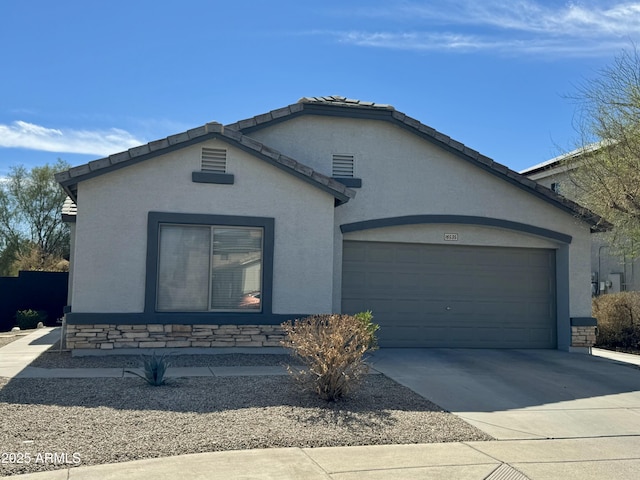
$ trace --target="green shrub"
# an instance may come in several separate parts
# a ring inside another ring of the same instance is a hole
[[[167,370],[170,365],[165,354],[158,357],[155,352],[150,356],[145,356],[142,358],[143,362],[143,374],[139,374],[138,372],[131,370],[126,370],[126,372],[131,373],[147,381],[150,385],[157,386],[163,385],[166,381],[165,376]]]
[[[30,310],[21,310],[16,312],[16,322],[21,330],[34,329],[36,328],[39,322],[45,322],[48,316],[45,311],[37,311],[29,309]]]
[[[379,330],[379,325],[372,322],[373,318],[373,315],[371,311],[363,311],[365,312],[360,312],[353,315],[354,317],[362,322],[367,332],[370,336],[371,339],[370,348],[371,350],[378,348],[376,332]]]
[[[593,315],[598,321],[598,330],[596,346],[635,350],[640,349],[640,292],[621,292],[621,293],[601,295],[593,300]]]
[[[378,325],[372,323],[372,312],[363,312],[356,315],[345,315],[333,314],[317,315],[286,322],[281,325],[286,335],[281,345],[293,352],[294,356],[300,359],[304,365],[302,369],[290,366],[287,371],[306,389],[314,392],[327,401],[334,401],[346,395],[353,390],[368,371],[364,356],[377,348],[375,333],[378,329]]]

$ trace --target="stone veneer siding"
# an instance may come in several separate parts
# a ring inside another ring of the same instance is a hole
[[[571,346],[576,347],[592,347],[596,342],[596,326],[571,326],[572,334],[572,341]]]
[[[193,325],[171,324],[167,325],[157,324],[125,325],[107,324],[95,324],[91,325],[67,325],[66,338],[66,348],[71,349],[100,349],[107,350],[123,348],[175,348],[198,347],[247,347],[280,346],[280,342],[284,337],[284,333],[279,325]]]

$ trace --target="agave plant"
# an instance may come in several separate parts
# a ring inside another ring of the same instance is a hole
[[[128,373],[131,373],[147,381],[150,385],[157,386],[163,385],[165,382],[165,375],[170,363],[166,358],[166,354],[157,357],[154,351],[151,356],[142,356],[144,375],[132,370],[127,370]]]

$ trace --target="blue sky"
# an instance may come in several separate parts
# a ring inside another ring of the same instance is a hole
[[[640,37],[640,1],[590,0],[579,2],[530,0],[338,1],[214,1],[112,0],[105,2],[66,0],[1,0],[0,9],[0,177],[13,165],[35,166],[55,162],[58,157],[76,165],[212,121],[229,123],[296,102],[302,96],[337,95],[388,104],[517,171],[574,148],[577,135],[574,126],[576,105],[566,97]]]

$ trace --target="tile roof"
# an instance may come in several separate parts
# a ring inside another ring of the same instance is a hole
[[[605,231],[611,229],[611,224],[599,216],[578,204],[541,185],[525,176],[501,164],[456,140],[398,111],[392,105],[349,99],[342,96],[324,96],[320,97],[302,97],[297,103],[231,124],[227,127],[247,133],[305,114],[375,119],[391,122],[402,127],[492,174],[576,216],[590,225],[593,231]]]
[[[77,183],[84,180],[181,148],[213,138],[217,138],[243,150],[247,151],[275,166],[331,194],[335,197],[338,204],[344,203],[355,196],[355,192],[337,181],[316,171],[309,167],[257,141],[250,138],[238,131],[224,126],[218,123],[213,122],[190,130],[158,140],[78,166],[56,174],[55,178],[65,189],[73,201],[76,201]]]
[[[393,106],[386,104],[381,104],[373,102],[357,100],[358,99],[351,99],[341,96],[325,96],[321,97],[303,97],[296,103],[315,103],[328,104],[337,106],[356,107],[377,108],[381,109],[394,110]]]
[[[591,211],[499,163],[456,140],[398,111],[391,105],[363,101],[335,95],[318,97],[303,97],[293,104],[224,126],[218,123],[208,123],[200,127],[115,154],[56,174],[56,179],[74,200],[78,182],[164,153],[212,138],[219,138],[252,153],[274,165],[334,195],[338,204],[343,203],[354,197],[356,193],[342,184],[247,136],[250,132],[305,114],[381,120],[396,124],[488,172],[542,199],[590,224],[593,231],[610,230],[611,225]]]

